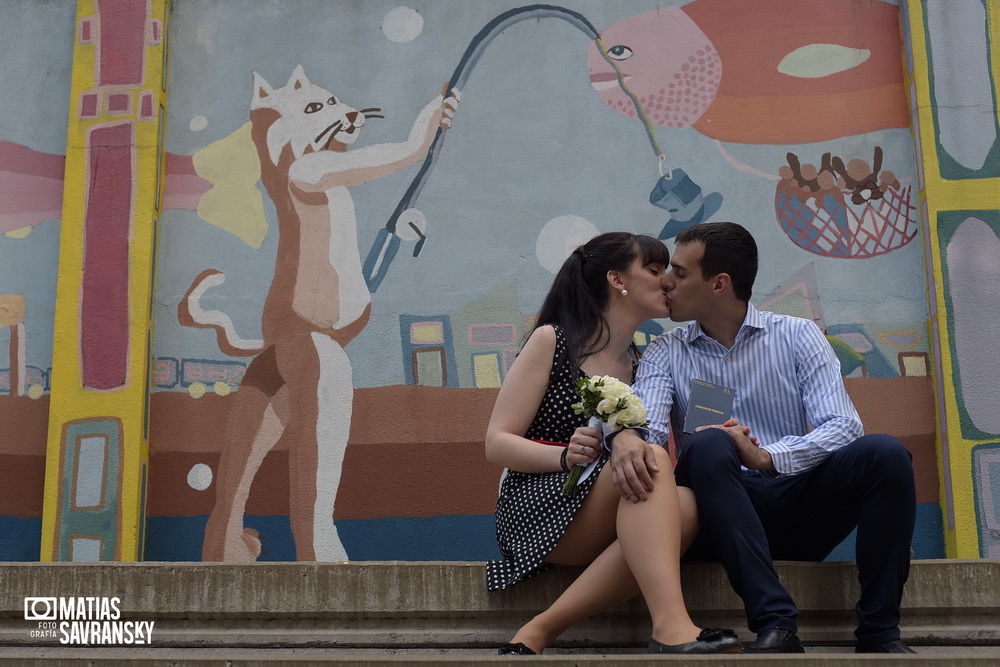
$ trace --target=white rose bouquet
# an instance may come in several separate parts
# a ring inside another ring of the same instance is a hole
[[[637,396],[629,385],[611,376],[594,376],[577,380],[577,392],[581,397],[581,401],[572,405],[574,412],[589,417],[588,426],[599,429],[604,436],[603,449],[608,450],[607,435],[624,428],[647,426],[646,410]],[[596,465],[598,459],[588,465],[576,464],[570,472],[563,488],[563,494],[572,497],[577,494],[579,483],[588,478]]]

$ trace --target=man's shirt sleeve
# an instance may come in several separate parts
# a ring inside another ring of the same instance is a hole
[[[665,447],[668,443],[669,435],[670,414],[673,401],[673,381],[669,361],[668,346],[670,342],[665,335],[657,338],[647,347],[640,361],[633,389],[646,409],[647,419],[649,423],[647,440]]]
[[[846,391],[840,371],[840,365],[830,345],[814,322],[808,320],[795,334],[791,342],[794,348],[797,381],[803,408],[812,430],[804,435],[786,435],[776,442],[762,445],[771,455],[776,471],[781,474],[793,474],[805,472],[819,465],[836,450],[852,442],[864,434],[862,423],[852,402]]]

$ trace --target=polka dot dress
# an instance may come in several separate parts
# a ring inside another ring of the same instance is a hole
[[[568,497],[561,492],[567,476],[565,472],[528,473],[506,470],[496,508],[496,532],[499,549],[505,560],[487,562],[487,586],[489,590],[500,590],[533,576],[552,566],[543,562],[565,532],[607,460],[607,456],[602,456],[593,474],[580,485],[576,497]],[[556,343],[553,364],[547,388],[536,416],[525,434],[525,438],[567,443],[577,427],[586,425],[587,419],[573,412],[571,405],[579,400],[576,390],[576,379],[587,376],[577,367],[573,367],[563,356],[566,349],[566,336],[559,327],[555,327]]]

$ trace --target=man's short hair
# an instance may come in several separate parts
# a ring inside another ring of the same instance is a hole
[[[694,225],[683,229],[674,241],[678,245],[698,242],[703,244],[704,250],[700,263],[703,278],[708,279],[721,273],[730,274],[735,296],[745,303],[749,303],[758,267],[758,249],[753,236],[741,225],[731,222],[709,222]]]

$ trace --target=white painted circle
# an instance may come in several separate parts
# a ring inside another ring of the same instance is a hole
[[[399,6],[389,12],[385,17],[382,24],[382,29],[387,38],[394,42],[403,43],[411,41],[421,34],[423,26],[423,17],[415,10],[405,6]]]
[[[580,216],[574,215],[565,215],[554,218],[545,224],[539,234],[536,244],[536,256],[540,264],[550,272],[554,274],[558,272],[566,258],[578,247],[600,233],[596,226],[588,220]]]
[[[201,463],[196,463],[190,470],[187,476],[187,482],[190,487],[198,491],[202,491],[208,488],[211,484],[213,480],[213,473],[211,468],[207,464]]]
[[[426,234],[427,224],[426,216],[418,208],[409,208],[402,212],[396,222],[396,235],[401,239],[407,241],[417,241],[421,236]]]
[[[189,124],[190,129],[195,132],[203,130],[207,127],[208,121],[206,117],[199,115],[192,118]]]

